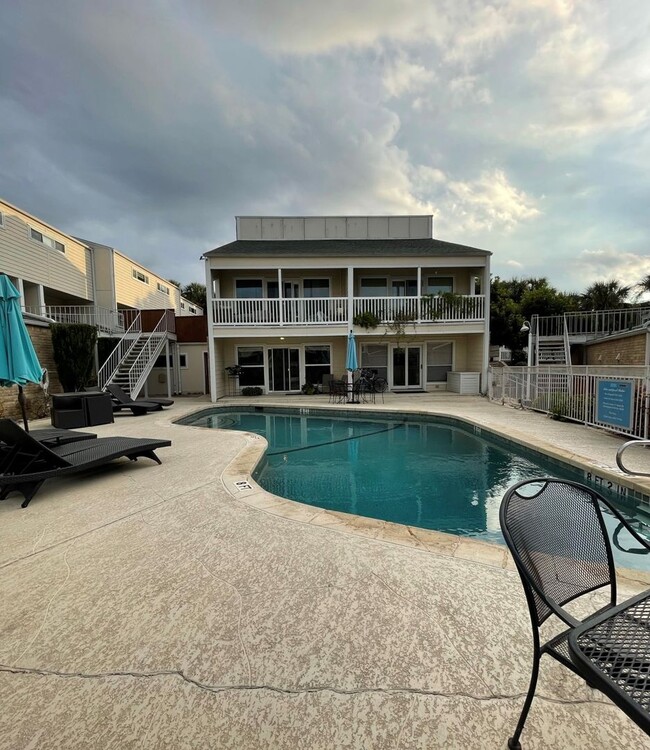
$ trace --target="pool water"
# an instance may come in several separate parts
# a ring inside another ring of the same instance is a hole
[[[584,482],[583,473],[527,450],[514,453],[510,444],[449,420],[409,416],[406,422],[397,415],[349,418],[266,408],[261,410],[211,410],[181,421],[197,426],[248,431],[264,436],[270,442],[265,457],[254,472],[254,479],[269,492],[318,507],[502,543],[499,521],[499,506],[506,489],[519,480],[548,475]],[[650,569],[649,555],[630,555],[616,551],[619,564],[630,567]],[[620,498],[612,494],[607,497],[628,515],[635,516],[635,504],[622,506]]]

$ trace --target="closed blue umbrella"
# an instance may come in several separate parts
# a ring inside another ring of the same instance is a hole
[[[22,388],[26,383],[31,382],[38,384],[42,381],[43,371],[35,352],[24,322],[19,302],[20,294],[5,274],[0,274],[0,386],[10,386],[17,385],[19,390],[18,399],[21,406],[25,428],[28,429],[24,395]]]
[[[346,361],[346,369],[348,372],[348,386],[350,391],[352,391],[353,373],[358,368],[358,364],[356,344],[354,333],[350,331],[348,338]]]

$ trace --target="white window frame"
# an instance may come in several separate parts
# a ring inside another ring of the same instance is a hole
[[[438,277],[429,273],[427,273],[423,280],[424,285],[427,290],[426,293],[423,289],[423,294],[430,294],[428,291],[429,283],[429,279],[444,278],[450,278],[452,282],[452,286],[451,293],[455,293],[457,285],[457,281],[455,275],[450,273],[446,274],[442,274]]]
[[[425,360],[424,364],[424,386],[431,384],[432,385],[443,383],[447,381],[428,381],[428,368],[429,364],[428,359],[428,348],[430,344],[433,344],[439,346],[450,344],[452,348],[451,352],[451,371],[455,371],[456,348],[455,344],[456,342],[452,339],[430,340],[430,339],[423,342]]]
[[[324,276],[310,275],[303,278],[299,280],[300,286],[300,290],[302,294],[302,298],[309,299],[328,299],[332,297],[332,280],[330,276]],[[326,297],[314,297],[306,298],[305,294],[305,290],[304,283],[305,280],[316,281],[327,281],[328,287],[328,293]]]
[[[179,358],[179,365],[180,369],[188,369],[187,358],[187,353],[183,352],[179,352],[178,356]],[[152,369],[159,370],[166,370],[166,365],[156,365],[154,362]],[[169,355],[169,365],[170,369],[173,369],[173,355],[171,352]],[[164,358],[165,355],[164,352],[158,356]],[[182,364],[184,358],[185,360],[185,364]]]
[[[159,282],[157,282],[157,288],[160,292],[165,294],[169,296],[170,294],[170,288]]]
[[[149,280],[149,276],[142,271],[133,267],[132,270],[132,275],[134,279],[142,283],[149,285],[150,281]],[[142,276],[142,278],[139,277]]]
[[[47,247],[63,254],[65,254],[65,244],[36,228],[29,225],[27,225],[27,232],[29,240],[43,246]],[[36,238],[32,234],[33,231],[40,235],[41,239]]]

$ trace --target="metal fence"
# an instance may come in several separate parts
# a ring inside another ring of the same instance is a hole
[[[650,367],[636,366],[575,366],[549,365],[532,367],[490,367],[488,382],[488,392],[490,399],[550,414],[558,418],[579,422],[636,438],[649,438]]]

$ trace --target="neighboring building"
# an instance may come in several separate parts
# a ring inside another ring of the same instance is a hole
[[[183,317],[203,318],[203,309],[183,297],[178,288],[162,277],[112,247],[70,236],[0,199],[0,273],[6,274],[19,289],[25,317],[38,316],[42,322],[86,323],[97,327],[99,337],[116,339],[116,348],[98,372],[98,384],[102,387],[110,382],[118,382],[135,397],[151,380],[150,374],[162,353],[177,365],[165,373],[165,382],[170,389],[181,362],[177,349],[176,319]]]
[[[21,293],[25,311],[63,322],[77,322],[96,323],[102,335],[109,335],[123,331],[124,315],[119,315],[120,311],[151,309],[173,309],[176,315],[203,315],[203,309],[181,296],[179,289],[160,276],[111,247],[70,236],[0,199],[0,271],[10,277]]]
[[[238,387],[256,385],[268,393],[298,393],[304,383],[320,384],[344,373],[348,332],[355,332],[360,367],[375,370],[394,391],[430,391],[446,388],[448,372],[481,373],[484,390],[489,356],[489,251],[432,239],[433,216],[418,216],[292,217],[236,217],[236,240],[205,253],[209,356],[211,364],[211,396],[213,401],[229,393],[231,384],[224,368],[238,364],[243,368]]]

